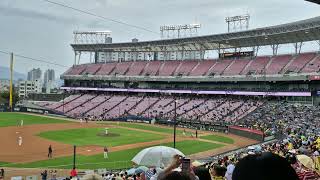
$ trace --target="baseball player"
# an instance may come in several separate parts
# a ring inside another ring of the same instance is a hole
[[[105,145],[104,150],[104,158],[107,159],[108,159],[108,149]]]
[[[24,123],[24,121],[22,120],[20,120],[20,126],[22,127]]]
[[[51,145],[49,145],[48,150],[48,158],[52,158],[53,150]]]
[[[21,146],[22,146],[22,143],[23,141],[21,136],[19,136],[18,139],[18,145]]]

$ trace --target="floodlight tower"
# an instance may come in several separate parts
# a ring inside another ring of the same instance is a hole
[[[183,25],[166,25],[160,26],[160,29],[161,39],[170,38],[176,38],[189,37],[193,37],[198,35],[198,29],[202,28],[201,27],[201,24],[187,24]]]
[[[228,32],[235,32],[244,30],[248,30],[249,28],[250,15],[248,14],[244,14],[246,15],[242,15],[230,17],[226,17],[225,20],[227,24],[228,28]]]
[[[107,43],[108,40],[111,36],[111,31],[75,31],[73,32],[74,36],[74,44],[102,44]]]
[[[74,44],[108,44],[112,43],[111,31],[75,31],[73,32],[74,38]],[[79,52],[75,51],[74,50],[75,55],[74,58],[74,63],[75,65],[80,63],[81,56],[82,52],[80,50]],[[96,52],[89,52],[90,56],[90,62],[92,61],[93,55]]]

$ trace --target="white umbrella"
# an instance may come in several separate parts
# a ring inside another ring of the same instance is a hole
[[[159,167],[165,167],[171,164],[172,160],[174,155],[180,155],[184,157],[185,155],[180,151],[176,149],[170,147],[162,146],[156,146],[152,147],[144,149],[137,154],[132,160],[135,164],[143,166],[148,166],[148,167],[152,166]]]

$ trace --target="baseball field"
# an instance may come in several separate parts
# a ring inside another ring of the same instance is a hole
[[[131,159],[141,150],[147,147],[158,145],[173,146],[173,128],[165,126],[145,124],[141,124],[121,122],[97,122],[81,123],[75,120],[48,116],[19,113],[0,113],[0,166],[19,168],[46,168],[69,169],[72,167],[73,159],[73,147],[76,146],[76,160],[77,168],[82,169],[89,169],[106,168],[111,169],[128,168],[132,166]],[[248,145],[256,142],[233,135],[229,135],[205,131],[198,131],[198,138],[195,137],[195,130],[178,128],[176,148],[181,151],[192,159],[202,158]],[[109,150],[109,159],[103,159],[103,146],[107,146]],[[53,158],[49,159],[47,158],[49,144],[53,149]],[[21,146],[18,144],[20,137],[22,140]],[[108,134],[105,133],[107,127]]]

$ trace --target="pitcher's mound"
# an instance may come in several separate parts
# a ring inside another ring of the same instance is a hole
[[[115,137],[120,136],[120,134],[112,133],[105,134],[105,132],[101,132],[97,134],[97,136],[106,137]]]

